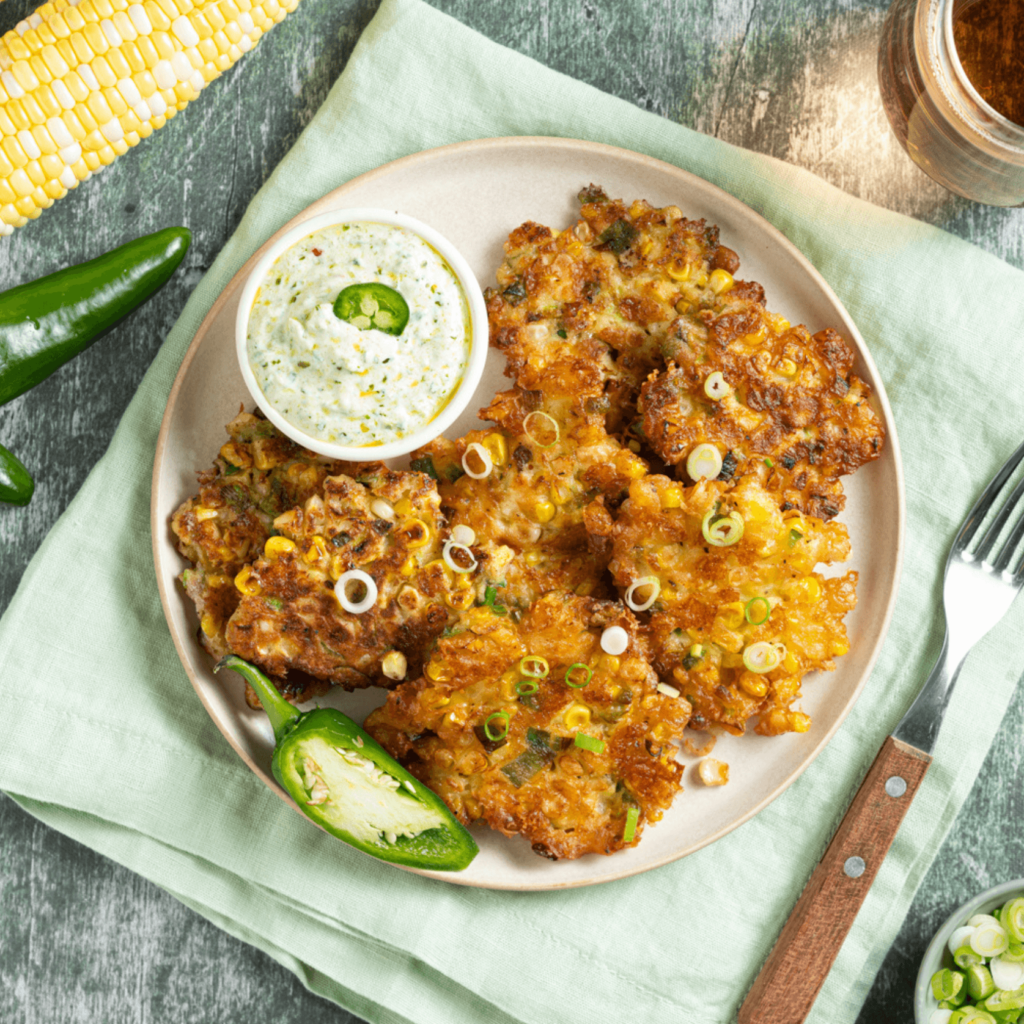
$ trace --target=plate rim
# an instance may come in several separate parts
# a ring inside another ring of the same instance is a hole
[[[682,187],[697,182],[702,190],[710,189],[715,200],[746,218],[753,217],[776,245],[786,250],[813,282],[845,315],[853,336],[848,339],[874,379],[873,395],[886,426],[886,445],[892,456],[897,490],[895,564],[881,627],[855,689],[836,720],[785,779],[753,807],[709,835],[680,850],[670,852],[654,862],[631,866],[596,878],[538,884],[492,882],[460,878],[456,873],[432,871],[397,865],[404,871],[468,887],[521,892],[540,892],[605,884],[660,868],[711,845],[752,819],[785,792],[816,760],[854,708],[872,674],[888,633],[900,587],[905,549],[906,505],[904,470],[895,421],[879,369],[851,315],[824,277],[797,246],[755,209],[712,182],[675,165],[643,153],[608,144],[556,136],[500,136],[458,142],[423,150],[388,162],[356,176],[309,204],[265,240],[224,286],[196,330],[174,378],[163,413],[155,449],[151,485],[150,518],[152,552],[162,610],[180,663],[205,711],[240,759],[276,796],[309,821],[272,775],[264,771],[222,726],[190,666],[183,639],[171,624],[171,598],[161,573],[160,532],[166,524],[157,505],[159,478],[169,437],[171,418],[189,369],[213,321],[244,282],[260,257],[277,239],[301,223],[344,202],[346,193],[394,171],[452,155],[496,150],[555,147],[635,162],[678,178]]]

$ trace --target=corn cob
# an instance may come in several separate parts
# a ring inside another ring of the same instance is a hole
[[[239,60],[274,25],[297,6],[297,0],[51,0],[0,38],[0,236],[10,234],[146,137],[181,110],[209,83]]]

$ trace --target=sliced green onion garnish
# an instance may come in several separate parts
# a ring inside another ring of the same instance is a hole
[[[536,677],[518,681],[515,687],[515,691],[517,695],[522,696],[535,693],[539,690],[539,683]]]
[[[784,655],[779,651],[779,646],[766,641],[761,641],[748,645],[743,651],[743,664],[750,671],[758,674],[762,674],[772,671],[778,667]]]
[[[706,541],[713,546],[720,547],[731,546],[740,540],[744,531],[744,521],[741,515],[735,511],[725,515],[718,515],[718,505],[714,505],[705,514],[702,521],[702,533]]]
[[[770,458],[765,458],[763,461],[765,466],[769,468],[773,468],[774,466],[773,460]]]
[[[689,650],[682,663],[682,668],[688,671],[696,665],[704,656],[704,649],[703,645],[695,644]]]
[[[1024,898],[1019,897],[1009,901],[1002,909],[999,920],[1008,933],[1011,940],[1017,943],[1024,943]]]
[[[801,532],[795,529],[790,529],[788,546],[791,548],[804,536]]]
[[[969,943],[959,947],[953,954],[954,963],[958,967],[964,970],[973,965],[982,963],[983,958],[971,948]]]
[[[540,656],[532,655],[527,655],[519,662],[519,671],[524,675],[539,678],[545,678],[549,673],[549,665],[546,659]]]
[[[566,685],[572,688],[584,688],[590,681],[593,675],[593,669],[586,665],[581,663],[574,663],[567,669],[564,677]],[[575,670],[581,670],[586,673],[585,679],[581,682],[574,682],[573,678]]]
[[[491,714],[485,721],[484,726],[484,731],[488,739],[492,741],[497,741],[507,737],[510,717],[508,712],[500,711]],[[493,730],[491,724],[494,720],[499,723]]]
[[[639,809],[636,807],[630,807],[627,812],[626,821],[623,837],[624,842],[629,843],[633,841],[639,816]]]
[[[985,999],[995,991],[995,986],[989,969],[984,964],[976,964],[968,967],[965,971],[967,992],[968,996],[976,1001]]]
[[[976,928],[969,941],[974,951],[984,958],[988,958],[999,955],[1007,951],[1009,943],[1009,937],[1007,932],[998,922],[994,924],[984,924]]]
[[[548,448],[557,443],[560,437],[560,429],[558,423],[547,413],[540,411],[533,411],[523,420],[523,432],[525,436],[540,448]],[[542,437],[538,437],[532,430],[537,429],[543,431]],[[535,421],[532,428],[531,421]]]
[[[696,446],[690,453],[686,462],[686,470],[691,479],[695,481],[703,480],[713,480],[721,473],[723,462],[722,456],[715,445],[708,443],[703,443]]]
[[[759,625],[768,620],[771,610],[771,605],[767,598],[762,596],[758,596],[747,602],[744,609],[744,614],[747,622],[753,625]]]
[[[589,751],[597,753],[603,753],[605,746],[603,741],[597,738],[579,732],[575,734],[574,742],[576,746]]]
[[[1013,990],[1005,990],[999,989],[986,1000],[985,1007],[988,1011],[996,1013],[1024,1009],[1024,992],[1020,988]]]
[[[714,401],[719,401],[729,393],[730,389],[723,375],[720,371],[715,371],[706,378],[704,385],[704,390],[707,397]]]
[[[965,980],[964,974],[944,969],[935,973],[931,980],[931,988],[936,1000],[953,1000],[963,988]]]

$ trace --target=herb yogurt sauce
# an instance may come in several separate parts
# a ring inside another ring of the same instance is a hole
[[[426,241],[407,229],[378,223],[353,223],[321,229],[292,246],[272,264],[257,293],[248,321],[247,345],[249,362],[264,396],[289,423],[321,441],[352,446],[372,446],[394,441],[426,425],[440,413],[457,388],[467,368],[470,345],[470,319],[466,297],[448,264]],[[345,287],[372,281],[399,291],[409,308],[409,321],[398,337],[372,328],[362,330],[334,315],[334,301]]]

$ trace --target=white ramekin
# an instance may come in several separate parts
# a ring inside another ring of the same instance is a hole
[[[241,373],[252,398],[274,426],[301,446],[331,458],[355,462],[375,461],[401,456],[427,443],[444,432],[467,407],[479,383],[487,357],[488,339],[487,313],[482,291],[474,273],[460,252],[445,238],[431,227],[413,218],[391,210],[371,208],[349,208],[335,210],[303,222],[274,241],[261,256],[243,286],[236,321],[236,352]],[[466,298],[470,321],[470,353],[465,374],[451,399],[439,415],[418,430],[392,442],[367,446],[350,446],[322,441],[307,434],[284,419],[262,392],[249,363],[247,347],[248,319],[258,290],[274,261],[288,249],[314,232],[337,225],[352,223],[380,223],[403,228],[415,233],[438,252],[453,271]]]

